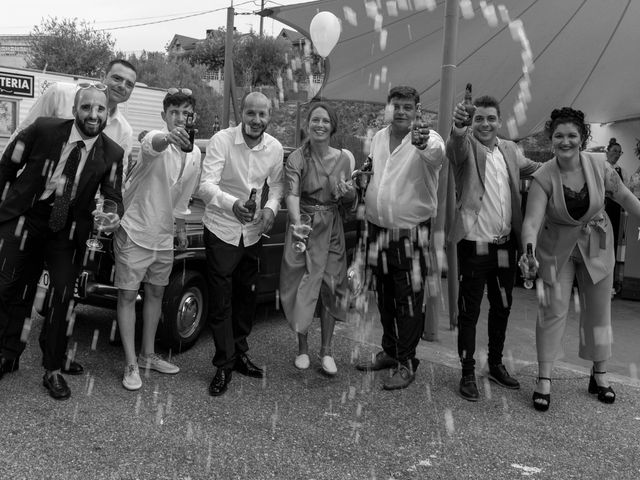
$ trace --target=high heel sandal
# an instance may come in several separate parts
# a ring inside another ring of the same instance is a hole
[[[550,394],[544,394],[534,391],[533,394],[533,405],[536,410],[541,411],[546,411],[549,409],[550,401]],[[538,377],[538,384],[542,380],[547,380],[551,383],[551,379],[547,377]]]
[[[602,387],[598,385],[595,379],[594,374],[605,374],[608,372],[604,372],[594,371],[592,368],[589,382],[588,391],[591,394],[596,394],[599,401],[607,404],[611,404],[615,402],[616,395],[614,391],[611,386],[606,387]]]

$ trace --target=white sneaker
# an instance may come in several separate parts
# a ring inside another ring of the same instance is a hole
[[[327,355],[326,355],[322,357],[321,362],[322,370],[328,375],[333,375],[337,374],[337,367],[334,360],[331,356]]]
[[[301,370],[304,370],[309,368],[310,364],[310,358],[308,354],[301,354],[296,357],[296,358],[294,362],[295,367]]]
[[[145,356],[140,354],[138,358],[138,367],[145,369],[150,369],[166,374],[175,374],[180,371],[179,367],[163,359],[155,353]]]
[[[142,382],[139,373],[138,365],[134,364],[126,365],[124,372],[122,383],[125,389],[132,391],[140,389],[142,385]]]

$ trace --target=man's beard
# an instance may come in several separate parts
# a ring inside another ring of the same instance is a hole
[[[250,138],[255,139],[253,140],[258,139],[263,135],[266,130],[266,126],[262,127],[259,133],[260,134],[257,134],[253,133],[253,130],[249,124],[244,123],[242,124],[243,132],[244,134]]]
[[[106,120],[99,122],[96,129],[88,128],[84,123],[88,120],[82,121],[76,116],[75,122],[76,126],[82,133],[88,137],[94,137],[98,135],[105,129],[106,125]]]

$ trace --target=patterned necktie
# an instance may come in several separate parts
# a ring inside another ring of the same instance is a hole
[[[53,205],[49,220],[49,228],[54,232],[60,231],[66,224],[71,197],[77,171],[81,157],[81,150],[84,146],[84,141],[78,141],[74,149],[70,152],[63,170],[62,176],[65,181],[64,187],[61,195],[56,195]]]

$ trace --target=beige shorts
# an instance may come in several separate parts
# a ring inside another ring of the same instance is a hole
[[[167,286],[173,265],[173,250],[166,250],[158,251],[147,249],[138,245],[131,240],[124,228],[120,227],[114,235],[113,243],[115,258],[115,272],[114,285],[120,289],[137,291],[142,282],[158,286]]]

